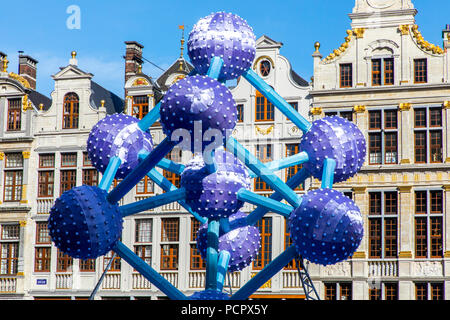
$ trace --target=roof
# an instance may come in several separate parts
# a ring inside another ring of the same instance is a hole
[[[155,81],[157,85],[161,90],[163,92],[167,91],[168,89],[165,84],[167,80],[170,76],[171,75],[175,73],[188,74],[194,69],[194,66],[187,61],[182,57],[180,57]],[[180,61],[182,64],[182,70],[180,70]]]
[[[309,82],[304,79],[300,76],[292,69],[290,71],[291,76],[295,83],[296,83],[301,86],[309,86]]]
[[[52,100],[46,96],[34,90],[31,90],[28,94],[29,100],[31,100],[31,101],[38,110],[41,103],[42,105],[43,103],[43,110],[47,111],[51,106],[52,104]]]
[[[91,89],[92,93],[90,99],[91,106],[97,109],[101,106],[101,101],[104,100],[107,114],[122,113],[124,106],[124,100],[120,98],[120,97],[104,88],[95,82],[91,80]]]

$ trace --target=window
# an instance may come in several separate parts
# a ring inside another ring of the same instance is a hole
[[[79,262],[79,268],[81,272],[95,272],[96,260],[94,259],[88,259],[84,260],[80,259]]]
[[[341,64],[340,67],[340,87],[343,88],[349,88],[353,86],[353,73],[352,64]]]
[[[256,121],[274,121],[274,105],[269,101],[258,91],[256,93]]]
[[[324,113],[326,117],[339,116],[351,122],[353,121],[353,111],[335,111],[331,112],[326,112]]]
[[[136,193],[139,194],[153,194],[154,192],[154,184],[152,180],[147,176],[145,176],[136,186]]]
[[[161,221],[161,263],[160,270],[178,270],[179,240],[179,218],[162,218]]]
[[[428,300],[428,284],[426,283],[416,283],[415,286],[416,296],[416,300]]]
[[[120,272],[121,270],[121,259],[118,255],[114,255],[114,253],[115,252],[111,251],[104,256],[103,261],[103,270],[105,270],[112,258],[113,259],[109,270],[111,272]]]
[[[380,283],[380,287],[370,287],[369,290],[369,300],[398,300],[398,283]]]
[[[260,72],[263,77],[265,77],[269,75],[271,70],[271,63],[267,60],[262,60],[260,64]]]
[[[135,244],[134,248],[137,255],[149,265],[151,266],[152,260],[152,235],[153,219],[136,219],[135,222]]]
[[[88,153],[89,152],[83,152],[83,166],[86,167],[93,167],[93,165]]]
[[[60,185],[60,194],[62,194],[67,191],[70,190],[76,186],[76,170],[61,170]]]
[[[36,236],[35,259],[35,272],[50,272],[51,252],[51,239],[48,231],[47,222],[36,222]]]
[[[375,86],[380,86],[382,83],[381,69],[382,61],[381,59],[375,59],[373,60],[372,61],[372,85]]]
[[[384,59],[372,59],[372,86],[381,86],[382,84],[387,85],[394,85],[394,60],[391,58]]]
[[[264,268],[272,259],[272,218],[268,217],[260,219],[256,224],[256,226],[259,230],[261,235],[261,246],[259,252],[257,256],[253,262],[253,269],[260,270]]]
[[[38,174],[38,197],[53,197],[54,185],[54,171],[39,171]]]
[[[57,252],[57,262],[56,271],[59,272],[72,272],[73,258],[58,249]]]
[[[415,193],[415,254],[416,258],[443,258],[443,190],[417,190]]]
[[[256,156],[260,161],[264,163],[269,162],[273,160],[272,151],[272,145],[256,145]],[[259,177],[256,177],[254,181],[254,190],[257,191],[272,191],[272,190],[268,184]]]
[[[431,283],[430,286],[431,300],[443,300],[444,298],[444,287],[443,283]]]
[[[369,165],[392,164],[398,164],[398,114],[397,110],[376,110],[374,111],[369,111],[369,140],[368,144],[369,152]]]
[[[444,296],[443,295],[443,283],[428,283],[424,282],[422,283],[415,283],[416,293],[416,300],[443,300]]]
[[[21,126],[22,100],[21,98],[15,98],[13,99],[8,99],[8,112],[7,116],[8,118],[7,131],[19,131],[21,130]]]
[[[39,168],[54,168],[55,164],[55,155],[53,154],[40,154],[39,157]]]
[[[398,284],[396,283],[386,283],[384,284],[385,294],[385,300],[398,300]]]
[[[1,230],[0,245],[0,275],[16,275],[18,271],[18,257],[20,234],[20,228],[19,224],[4,224],[0,226]]]
[[[134,96],[132,102],[132,116],[137,117],[135,118],[142,119],[149,111],[149,97],[145,95],[146,96]]]
[[[243,122],[244,120],[244,105],[242,104],[238,104],[237,107],[237,122]]]
[[[289,157],[299,153],[299,146],[298,142],[293,144],[286,144],[286,157]],[[299,172],[302,167],[302,165],[294,165],[296,166],[292,166],[285,169],[286,171],[286,182]],[[304,190],[304,183],[300,184],[295,190]]]
[[[75,93],[69,93],[65,95],[63,105],[63,129],[77,129],[79,124],[79,98],[77,94]]]
[[[352,300],[352,283],[324,283],[325,289],[325,300]]]
[[[98,185],[98,171],[95,169],[83,169],[82,173],[83,175],[82,183],[83,185],[96,186]]]
[[[205,270],[206,266],[205,262],[202,258],[200,252],[197,247],[197,232],[201,224],[197,219],[193,218],[191,218],[191,223],[190,244],[190,269],[193,270]]]
[[[62,153],[61,156],[61,166],[64,167],[76,167],[77,165],[77,153]]]
[[[163,169],[163,173],[164,177],[168,179],[175,187],[180,188],[180,179],[181,179],[180,175],[171,172]],[[182,160],[182,150],[178,148],[174,148],[171,152],[167,154],[165,158],[174,161],[172,162],[180,163]]]
[[[4,202],[11,202],[18,201],[22,200],[23,168],[23,157],[22,153],[10,153],[5,155],[6,159],[5,158],[4,181]]]
[[[369,219],[368,223],[369,245],[369,258],[377,259],[390,258],[397,258],[398,228],[398,193],[396,192],[369,192]]]
[[[415,163],[443,163],[443,143],[442,112],[442,107],[429,107],[427,108],[418,108],[414,109],[414,122],[415,126],[414,131],[414,139]]]
[[[427,71],[427,59],[415,59],[414,62],[414,82],[417,83],[426,83],[428,82]]]

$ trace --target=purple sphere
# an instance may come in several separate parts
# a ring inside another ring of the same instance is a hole
[[[219,251],[227,251],[231,254],[228,271],[231,272],[239,271],[250,265],[253,260],[257,257],[261,244],[261,236],[258,228],[254,226],[249,226],[246,221],[246,214],[240,211],[229,217],[230,232],[219,234]],[[206,259],[208,243],[207,244],[208,223],[204,223],[199,229],[197,235],[197,246],[203,259]]]
[[[366,142],[364,136],[358,127],[351,122],[341,117],[335,116],[323,118],[313,122],[311,129],[305,134],[300,143],[300,149],[309,155],[309,161],[303,165],[315,178],[322,179],[322,171],[324,162],[327,158],[336,160],[336,166],[334,178],[334,183],[342,182],[355,175],[361,168],[365,160],[366,152]]]
[[[106,200],[107,192],[95,186],[91,186],[83,185],[72,189],[63,193],[55,202],[54,206],[51,208],[48,223],[49,234],[56,247],[73,258],[88,259],[94,259],[107,253],[111,250],[119,239],[122,233],[123,221],[122,216],[119,211],[119,206],[115,204],[111,204]]]
[[[224,62],[219,79],[224,80],[236,79],[250,68],[255,57],[256,51],[256,38],[251,27],[240,17],[232,13],[218,12],[207,16],[199,20],[194,26],[190,33],[187,45],[189,57],[199,74],[207,74],[212,57],[221,57]]]
[[[87,143],[87,151],[94,167],[102,173],[104,173],[112,157],[119,157],[122,163],[117,172],[115,178],[120,179],[124,178],[132,170],[139,164],[139,152],[143,150],[150,153],[153,149],[153,143],[151,135],[147,132],[142,131],[138,126],[139,120],[135,117],[123,114],[114,114],[106,117],[98,122],[91,130]]]
[[[181,135],[184,138],[189,137],[190,141],[184,141],[180,144],[180,148],[195,152],[202,152],[206,146],[216,139],[214,135],[219,135],[221,146],[227,137],[235,126],[237,121],[237,107],[232,95],[228,88],[223,84],[209,77],[196,75],[198,76],[187,77],[178,81],[170,87],[167,93],[161,102],[160,114],[162,127],[165,134],[170,137]]]
[[[320,190],[310,191],[304,195],[300,206],[294,210],[289,219],[289,225],[291,237],[299,255],[314,263],[325,265],[331,265],[345,260],[353,254],[360,244],[364,234],[362,216],[359,209],[354,202],[343,194],[333,189],[318,189]]]
[[[229,216],[236,212],[242,207],[244,203],[237,199],[237,193],[241,188],[250,189],[250,180],[248,172],[244,164],[230,153],[226,151],[222,147],[215,150],[215,162],[217,166],[217,170],[213,173],[209,172],[202,157],[198,155],[193,158],[186,166],[183,172],[182,171],[180,185],[186,189],[186,203],[196,212],[203,217],[217,219]]]

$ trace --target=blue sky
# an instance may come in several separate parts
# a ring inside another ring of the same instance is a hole
[[[312,75],[312,55],[315,41],[321,41],[321,52],[325,56],[342,43],[350,26],[348,15],[354,7],[354,0],[282,0],[278,1],[258,0],[230,0],[226,1],[182,0],[129,0],[125,1],[111,0],[50,0],[28,1],[2,1],[2,19],[0,19],[0,51],[5,52],[11,62],[9,71],[17,72],[17,58],[19,49],[39,60],[37,90],[49,96],[55,85],[50,75],[57,73],[60,67],[67,65],[72,50],[78,51],[78,65],[82,70],[93,73],[95,81],[122,97],[123,93],[124,63],[123,57],[125,49],[124,41],[138,41],[144,45],[144,57],[163,68],[170,66],[179,56],[181,30],[177,27],[181,24],[186,25],[186,36],[197,20],[215,11],[224,11],[236,13],[248,21],[253,28],[257,37],[265,34],[273,39],[284,43],[281,53],[289,59],[295,71],[308,81]],[[419,13],[416,17],[419,28],[426,40],[442,46],[441,31],[446,24],[450,24],[450,0],[412,0]],[[80,7],[80,29],[69,29],[66,24],[71,15],[66,11],[71,4]],[[161,74],[160,70],[147,63],[143,66],[143,71],[155,77]]]

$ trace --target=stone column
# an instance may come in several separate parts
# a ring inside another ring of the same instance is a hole
[[[414,152],[412,137],[413,128],[412,121],[413,112],[411,112],[411,103],[401,103],[399,106],[400,116],[399,129],[400,127],[399,148],[399,154],[400,164],[409,164],[414,163]]]

